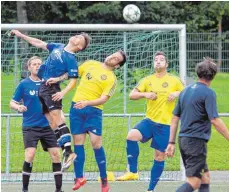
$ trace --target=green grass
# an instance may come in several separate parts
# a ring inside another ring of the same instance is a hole
[[[217,75],[215,79],[212,83],[211,88],[216,91],[217,97],[218,111],[222,113],[224,113],[229,112],[229,102],[228,97],[229,93],[228,84],[229,74],[227,73],[221,73]],[[6,75],[5,73],[1,73],[1,77],[2,97],[1,105],[2,109],[2,113],[9,113],[14,112],[9,109],[9,103],[10,101],[16,86],[16,84],[14,80],[14,75],[10,74],[11,75]],[[114,95],[105,105],[104,113],[123,113],[124,111],[123,107],[124,99],[122,90],[123,86],[122,85],[118,85],[116,91]],[[144,100],[134,101],[129,101],[128,96],[129,92],[132,87],[129,87],[126,99],[127,103],[126,108],[127,106],[127,113],[144,113],[145,109],[145,102]],[[71,101],[75,91],[75,89],[74,89],[66,95],[63,101],[63,109],[65,113],[69,113],[69,109]],[[61,86],[64,87],[64,85]]]
[[[108,166],[108,170],[124,171],[126,167],[125,140],[128,130],[128,118],[115,118],[107,117],[104,118],[103,133],[103,143],[106,151]],[[208,156],[209,168],[212,170],[229,170],[229,150],[228,152],[229,144],[213,127],[212,132],[212,138],[208,145]],[[24,160],[24,153],[21,126],[21,118],[12,118],[10,122],[10,172],[21,172],[21,167]],[[229,91],[226,87],[229,79],[229,74],[219,74],[213,82],[211,87],[216,91],[219,109],[219,112],[229,112],[229,103],[228,99]],[[1,102],[2,109],[2,113],[7,113],[11,112],[8,106],[14,90],[15,88],[15,83],[13,83],[13,75],[6,75],[2,72],[2,104]],[[153,152],[150,146],[150,141],[146,144],[140,144],[139,170],[150,170],[152,165],[153,157]],[[122,86],[119,85],[115,94],[105,106],[104,113],[123,113],[123,93],[121,92]],[[38,172],[47,171],[51,171],[51,162],[48,154],[43,152],[39,144],[39,147],[35,159],[33,171]],[[94,154],[88,140],[85,145],[86,151],[86,158],[85,171],[95,171],[97,168],[94,158]],[[144,113],[145,105],[145,100],[135,101],[131,101],[127,99],[127,113]],[[2,152],[1,161],[2,172],[5,172],[6,150],[6,145],[5,141],[6,137],[6,119],[2,118],[2,131],[1,138],[2,144],[1,148]],[[175,159],[168,159],[166,162],[166,170],[179,170],[179,153],[177,148]],[[70,103],[74,93],[73,89],[64,99],[64,112],[69,114]],[[132,126],[138,122],[141,118],[133,117],[131,121]],[[227,125],[229,128],[229,118],[223,118]]]
[[[127,118],[116,118],[106,117],[104,119],[103,142],[106,151],[108,166],[108,170],[117,171],[121,171],[125,170],[126,166],[125,140],[128,129],[128,123]],[[212,170],[229,170],[229,144],[213,127],[212,132],[212,137],[208,145],[208,158],[209,168]],[[21,118],[15,118],[17,117],[11,119],[10,133],[10,172],[20,172],[22,164],[24,160],[23,153],[23,146],[21,126]],[[150,147],[150,141],[146,144],[140,144],[140,148],[139,167],[140,170],[150,170],[152,164],[153,158],[153,151]],[[40,145],[39,145],[34,164],[34,172],[51,171],[51,162],[48,153],[43,152]],[[98,170],[95,161],[94,154],[92,149],[87,139],[85,146],[86,152],[86,158],[85,171],[93,171]],[[2,146],[1,148],[2,152],[1,162],[2,172],[6,171],[5,170],[5,162],[6,146],[5,142],[6,134],[6,119],[2,117],[2,136],[1,134]],[[166,170],[179,170],[179,151],[177,147],[176,155],[174,159],[168,159],[166,162]],[[136,124],[141,118],[132,118],[132,125]],[[229,118],[223,118],[223,119],[229,128]]]

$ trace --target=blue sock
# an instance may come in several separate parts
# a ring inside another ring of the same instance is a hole
[[[106,159],[104,149],[103,147],[102,147],[98,149],[94,149],[94,152],[96,160],[100,173],[101,180],[102,179],[103,179],[107,178],[106,169]]]
[[[126,148],[127,156],[129,167],[130,172],[135,173],[137,173],[137,165],[139,153],[139,147],[137,141],[135,141],[127,140],[127,146]]]
[[[194,190],[190,184],[186,182],[187,183],[185,183],[176,190],[176,192],[193,192]]]
[[[75,178],[82,178],[83,176],[83,171],[85,159],[85,156],[84,145],[74,145],[74,151],[77,156],[74,162],[74,166]]]
[[[154,162],[153,166],[151,170],[151,177],[149,186],[148,191],[153,190],[154,190],[155,186],[156,186],[162,173],[164,169],[164,161],[160,161],[154,160]]]

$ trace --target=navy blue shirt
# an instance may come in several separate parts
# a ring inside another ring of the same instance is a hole
[[[199,82],[190,85],[183,90],[180,95],[176,107],[173,112],[174,115],[180,117],[181,123],[180,131],[179,136],[182,137],[194,137],[203,139],[208,140],[210,139],[211,131],[211,124],[210,120],[218,117],[217,107],[216,102],[216,96],[215,92],[204,84]]]
[[[29,78],[25,78],[27,79],[22,80],[16,89],[12,99],[13,100],[19,103],[22,99],[25,107],[26,106],[27,107],[27,111],[23,112],[23,122],[22,126],[23,128],[30,127],[41,127],[41,128],[49,126],[49,124],[45,116],[43,115],[42,110],[41,104],[38,97],[38,90],[40,86],[40,81],[34,81]]]
[[[47,49],[48,49],[50,54],[49,55],[46,61],[41,66],[38,72],[38,76],[40,79],[47,80],[52,77],[57,77],[61,76],[65,73],[68,72],[68,77],[71,78],[77,78],[78,76],[78,69],[77,62],[75,56],[75,54],[64,50],[64,46],[66,45],[59,43],[48,43],[47,45]]]

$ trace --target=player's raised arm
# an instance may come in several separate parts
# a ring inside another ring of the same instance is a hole
[[[17,37],[22,39],[26,41],[32,45],[38,48],[40,48],[44,50],[47,50],[47,43],[39,39],[28,36],[24,34],[17,30],[13,30],[9,33],[12,35],[18,36]]]

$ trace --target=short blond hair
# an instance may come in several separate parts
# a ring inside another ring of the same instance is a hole
[[[38,56],[34,56],[30,58],[29,58],[27,62],[27,66],[30,66],[32,60],[38,59],[42,61],[42,59]]]
[[[83,33],[78,34],[84,37],[85,41],[85,47],[80,51],[82,51],[87,48],[90,44],[91,40],[91,38],[87,33],[81,32]]]

